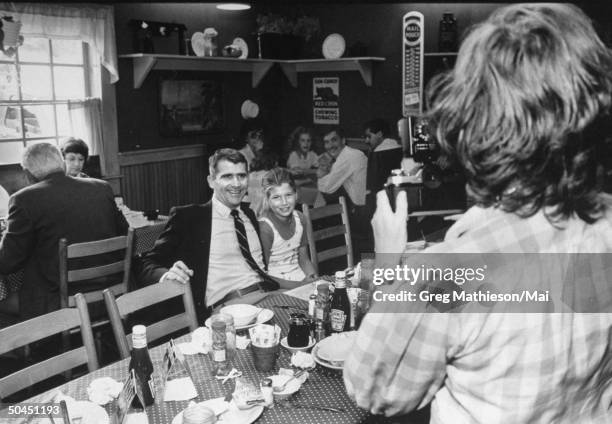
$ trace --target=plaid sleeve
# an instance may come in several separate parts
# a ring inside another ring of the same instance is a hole
[[[429,312],[401,312],[402,307],[407,311],[411,308],[410,303],[404,303],[393,312],[384,312],[385,305],[379,303],[374,305],[361,324],[354,347],[344,366],[344,380],[348,394],[356,401],[359,406],[374,413],[389,416],[406,413],[424,406],[430,402],[444,381],[446,370],[448,327],[450,323],[451,314]],[[396,293],[403,286],[394,284]]]

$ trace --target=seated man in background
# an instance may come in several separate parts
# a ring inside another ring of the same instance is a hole
[[[367,176],[367,181],[366,185],[368,197],[366,204],[371,197],[371,204],[374,205],[376,192],[382,189],[391,173],[391,170],[400,168],[403,155],[402,147],[397,141],[389,137],[389,125],[385,120],[379,118],[368,121],[364,125],[365,139],[371,149],[368,159]]]
[[[213,190],[212,199],[205,204],[176,207],[171,209],[168,223],[151,251],[143,255],[140,279],[143,284],[160,283],[190,283],[199,322],[203,322],[213,309],[230,302],[255,303],[267,296],[267,291],[279,289],[279,284],[266,275],[259,234],[258,222],[252,210],[243,202],[248,186],[247,162],[244,156],[234,149],[219,149],[209,159],[209,170],[208,183]]]
[[[532,4],[501,7],[464,39],[454,69],[430,88],[430,115],[442,148],[463,166],[471,195],[478,203],[450,231],[445,242],[426,250],[428,258],[449,258],[441,253],[521,253],[591,253],[612,252],[612,212],[609,197],[602,192],[598,176],[605,157],[599,153],[604,146],[602,134],[608,133],[612,99],[612,54],[598,38],[588,18],[577,7],[567,4]],[[568,294],[550,293],[556,312],[570,306],[571,294],[596,289],[586,305],[599,305],[575,314],[574,309],[561,313],[486,313],[489,306],[472,302],[461,306],[460,313],[441,313],[416,302],[397,303],[397,308],[376,302],[362,322],[355,345],[344,365],[344,378],[348,392],[362,408],[384,415],[403,414],[431,403],[431,423],[609,423],[612,416],[612,354],[612,316],[609,312],[612,288],[594,262],[578,271],[571,266],[576,254],[558,266]],[[377,256],[385,268],[398,264],[405,245],[406,195],[400,192],[394,214],[385,193],[380,191],[373,221]],[[558,280],[543,271],[525,274],[532,288]],[[387,290],[397,294],[410,285],[405,281],[395,281]],[[577,286],[576,279],[592,274],[594,287]],[[499,279],[490,280],[492,291]]]
[[[79,179],[66,176],[62,155],[57,147],[48,143],[40,143],[28,147],[22,157],[22,167],[34,183],[10,196],[7,229],[0,243],[0,274],[8,274],[24,268],[24,279],[19,295],[20,313],[24,320],[60,308],[58,247],[60,238],[66,238],[70,244],[98,240],[126,234],[128,229],[127,222],[116,206],[111,188],[106,182],[95,179]]]
[[[341,127],[333,127],[323,136],[325,153],[320,156],[320,163],[317,171],[318,183],[318,188],[323,194],[327,203],[337,203],[340,196],[345,196],[351,210],[356,206],[363,206],[365,203],[366,187],[367,157],[359,150],[346,146],[344,135]]]
[[[61,146],[61,151],[64,159],[66,170],[66,174],[73,177],[84,178],[88,178],[88,175],[82,172],[83,168],[87,161],[89,149],[86,143],[81,139],[70,137],[63,142]]]

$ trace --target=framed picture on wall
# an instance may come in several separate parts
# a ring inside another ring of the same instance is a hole
[[[164,136],[176,136],[192,134],[201,134],[218,132],[224,129],[222,83],[214,80],[192,80],[160,79],[160,133]]]

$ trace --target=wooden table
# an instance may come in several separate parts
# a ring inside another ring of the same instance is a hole
[[[293,399],[302,403],[308,403],[342,408],[346,412],[340,413],[301,408],[297,409],[281,407],[277,405],[272,409],[266,409],[257,422],[262,423],[353,423],[378,421],[380,417],[371,416],[368,412],[358,408],[345,392],[341,371],[332,370],[317,365],[307,381]],[[87,400],[86,389],[92,380],[104,376],[113,378],[118,381],[123,381],[127,375],[129,359],[124,359],[69,382],[53,390],[32,398],[27,402],[34,402],[57,390],[78,400]],[[199,394],[196,401],[201,401],[224,396],[229,390],[230,384],[223,385],[212,377],[212,363],[207,355],[185,356],[194,377],[194,384]],[[283,348],[274,372],[264,373],[255,370],[250,349],[239,350],[233,363],[234,367],[243,372],[244,376],[256,383],[266,377],[277,373],[279,367],[290,367],[290,354]],[[307,302],[291,296],[281,294],[265,298],[258,305],[273,310],[275,315],[271,322],[281,326],[283,338],[288,332],[288,310],[278,306],[287,305],[305,309]],[[169,424],[176,415],[186,407],[189,401],[177,401],[167,402],[158,401],[146,410],[151,424]],[[150,349],[151,358],[157,371],[161,363],[166,344]],[[110,415],[113,411],[113,407],[107,404],[106,409]],[[188,340],[189,335],[178,338],[177,342]]]

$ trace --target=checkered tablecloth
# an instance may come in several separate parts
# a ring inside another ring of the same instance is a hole
[[[314,424],[325,423],[335,424],[379,421],[365,411],[360,409],[348,398],[343,384],[341,372],[324,368],[318,364],[307,381],[293,398],[297,402],[330,406],[344,409],[346,413],[340,413],[301,408],[296,409],[277,406],[272,409],[266,409],[258,420],[257,423],[310,423]],[[212,377],[212,363],[207,355],[185,356],[195,379],[194,383],[199,394],[197,402],[224,396],[231,389],[229,384],[222,386],[221,382]],[[107,376],[121,382],[127,377],[128,359],[115,363],[79,378],[55,389],[78,400],[88,399],[86,389],[90,382],[96,378]],[[264,373],[255,370],[251,350],[239,350],[233,362],[233,366],[243,372],[243,376],[258,384],[265,377],[278,373],[278,367],[290,367],[290,354],[283,349],[274,372]],[[283,294],[269,297],[260,302],[259,306],[273,310],[276,314],[272,321],[280,325],[284,337],[288,331],[288,311],[277,307],[282,304],[304,308],[307,304],[302,300]],[[190,401],[174,401],[172,402],[157,402],[146,411],[152,424],[169,424],[175,416],[187,406]],[[166,344],[151,349],[150,354],[155,367],[160,366]],[[189,336],[182,336],[177,342],[185,341]],[[112,413],[112,406],[106,406],[107,412]],[[35,397],[29,401],[37,401]]]
[[[168,216],[161,216],[149,225],[134,229],[134,256],[148,251],[153,248],[152,247],[164,228],[168,219]],[[19,290],[23,281],[23,270],[20,270],[12,274],[6,275],[0,275],[0,301],[8,297],[10,292],[14,292]]]

